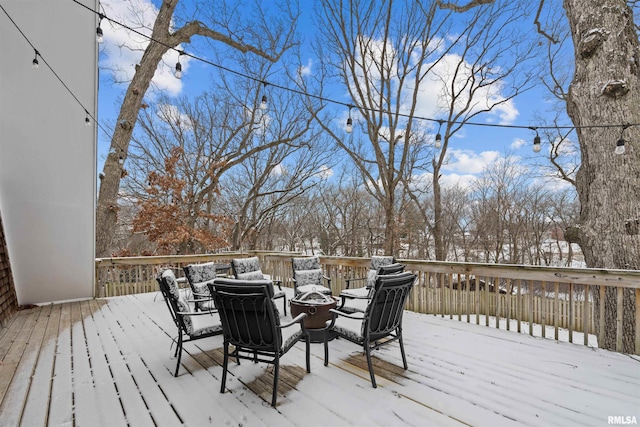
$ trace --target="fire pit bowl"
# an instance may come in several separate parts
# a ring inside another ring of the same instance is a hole
[[[303,320],[305,328],[310,329],[324,329],[326,326],[326,322],[332,320],[332,315],[329,310],[337,307],[337,300],[332,297],[316,291],[306,293],[294,298],[290,302],[290,307],[292,318],[301,313],[306,313],[308,316]]]

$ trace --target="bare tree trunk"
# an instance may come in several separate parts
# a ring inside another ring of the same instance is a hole
[[[433,163],[434,172],[432,181],[433,185],[434,213],[432,232],[434,238],[435,260],[442,261],[446,260],[446,254],[444,248],[444,231],[442,225],[443,221],[442,214],[442,195],[440,183],[440,163],[434,160]]]
[[[168,47],[151,40],[140,62],[136,67],[136,72],[126,92],[114,131],[109,152],[105,161],[102,179],[100,185],[96,211],[96,257],[110,256],[112,239],[116,229],[118,210],[118,196],[124,163],[126,159],[131,138],[143,98],[149,86],[158,65]],[[166,41],[171,19],[177,3],[165,1],[159,11],[151,36],[154,40]]]
[[[571,27],[575,52],[575,75],[568,94],[567,111],[576,126],[581,148],[582,163],[576,179],[581,208],[578,238],[588,266],[594,268],[640,269],[640,158],[640,148],[636,145],[640,138],[640,129],[636,126],[625,128],[626,123],[640,123],[640,46],[633,22],[633,13],[624,0],[565,0],[564,5]],[[599,294],[595,294],[596,305],[605,304],[604,320],[597,317],[596,324],[605,321],[605,337],[599,337],[599,348],[616,349],[616,312],[624,307],[623,330],[623,352],[633,352],[635,328],[635,300],[632,292],[625,292],[623,307],[617,307],[616,288],[607,288],[604,301],[599,301]],[[626,140],[626,152],[622,155],[613,154],[620,135]],[[620,124],[620,128],[596,128],[589,125]]]

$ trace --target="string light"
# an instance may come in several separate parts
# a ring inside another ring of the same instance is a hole
[[[543,126],[534,128],[520,125],[509,125],[488,123],[468,122],[460,123],[469,126],[479,126],[518,129],[523,129],[527,128],[536,130],[536,135],[533,148],[535,152],[540,152],[540,138],[536,129],[580,129],[611,128],[621,126],[612,124],[573,126]],[[167,48],[176,50],[175,47],[168,45],[136,30],[122,23],[113,20],[105,15],[90,8],[76,0],[71,0],[76,4],[98,15],[101,20],[105,18],[126,29],[146,38],[151,41],[158,43],[167,47]],[[277,88],[323,101],[346,106],[351,107],[351,104],[347,104],[343,102],[308,93],[295,89],[274,84]],[[255,78],[195,56],[189,55],[190,57],[241,77],[253,80],[257,80]],[[399,117],[405,117],[417,120],[425,120],[437,122],[441,125],[442,121],[431,118],[415,116],[400,113],[395,115]],[[0,8],[32,47],[33,45],[4,8],[0,4]],[[624,146],[625,141],[622,137],[616,143],[616,153],[623,153],[625,149]],[[55,72],[51,67],[49,67],[53,73],[79,104],[82,104]],[[34,46],[35,56],[32,62],[33,68],[38,68],[39,65],[38,56],[41,56]],[[178,59],[178,63],[176,67],[176,78],[182,77],[182,67]],[[265,93],[262,97],[260,108],[267,109],[267,98]],[[436,135],[436,148],[441,147],[441,134]],[[640,126],[640,123],[627,124],[623,125],[623,132],[627,127],[634,126]],[[96,32],[97,39],[102,31],[99,23]],[[373,112],[380,112],[372,108],[360,107],[365,110]],[[265,81],[261,81],[265,87],[270,83]],[[186,53],[178,50],[179,56]],[[454,120],[453,124],[458,124]]]
[[[350,104],[305,92],[300,90],[263,81],[237,71],[184,52],[178,51],[182,54],[188,55],[192,58],[240,77],[261,82],[265,86],[269,84],[283,90],[319,100],[348,107]],[[460,123],[453,120],[452,124],[463,124],[466,126],[478,126],[517,129],[533,129],[532,127],[521,125],[510,125],[490,123],[468,122]],[[621,126],[617,125],[608,124],[604,125],[566,126],[540,126],[535,129],[578,129],[611,128]],[[120,26],[149,40],[162,45],[170,49],[178,50],[175,47],[155,39],[120,22],[111,19],[103,15],[108,20]],[[396,116],[420,120],[425,120],[439,123],[442,121],[431,118],[410,115],[397,112]],[[94,13],[100,14],[77,0],[71,0],[76,4]],[[266,94],[262,96],[261,109],[267,109],[267,99]],[[373,112],[382,112],[373,108],[360,107],[362,110]],[[628,126],[640,126],[639,122]],[[535,147],[535,138],[534,140],[534,149]]]
[[[38,50],[34,49],[35,54],[34,58],[32,62],[32,68],[37,69],[39,68],[39,63],[38,58],[39,54]]]
[[[91,124],[90,116],[87,110],[85,110],[86,115],[85,118],[85,126],[89,127]]]
[[[180,62],[180,58],[183,53],[184,52],[180,51],[179,50],[178,61],[175,66],[175,70],[174,75],[177,79],[181,79],[182,75],[183,75],[182,70],[182,66]]]
[[[349,115],[346,124],[346,131],[347,133],[351,133],[353,129],[353,124],[351,116],[351,109],[354,107],[351,105],[349,105]]]
[[[618,155],[624,154],[626,150],[625,145],[625,141],[623,137],[624,133],[624,132],[630,125],[631,124],[626,124],[622,126],[621,134],[616,144],[616,147],[614,151],[615,154]]]
[[[443,122],[442,120],[438,120],[439,126],[438,131],[435,138],[435,143],[434,145],[436,149],[440,149],[441,147],[442,141],[442,137],[440,132]]]
[[[264,93],[261,99],[260,108],[260,109],[264,111],[265,110],[268,108],[268,100],[266,94],[267,93]],[[266,91],[266,88],[268,83],[264,81],[262,81],[262,82],[264,86],[264,90]]]
[[[105,16],[101,13],[98,13],[99,19],[98,25],[96,31],[96,39],[98,43],[102,43],[104,40],[103,34],[103,30],[101,28],[101,22],[104,17]]]
[[[533,143],[533,151],[536,153],[540,152],[541,148],[541,139],[538,133],[537,128],[538,127],[528,127],[531,129],[535,131],[536,133]]]

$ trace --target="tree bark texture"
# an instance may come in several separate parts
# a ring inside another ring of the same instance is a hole
[[[568,92],[567,111],[575,125],[581,149],[581,164],[576,180],[581,207],[578,235],[587,266],[593,268],[640,269],[640,155],[640,126],[625,126],[625,124],[640,124],[640,45],[634,28],[633,13],[624,0],[565,0],[564,5],[572,32],[575,52],[575,75]],[[624,310],[623,331],[623,352],[633,352],[635,328],[635,300],[632,290],[624,292],[623,307],[617,307],[616,288],[608,288],[602,302],[598,293],[594,295],[596,305],[605,304],[604,320],[597,315],[596,324],[603,321],[605,325],[604,337],[599,337],[599,348],[616,349],[616,310]],[[626,152],[621,155],[614,154],[616,143],[622,136],[626,142]],[[614,127],[596,127],[604,125],[621,125]]]

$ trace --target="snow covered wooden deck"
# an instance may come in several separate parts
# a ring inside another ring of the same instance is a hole
[[[323,367],[323,345],[313,344],[311,374],[304,371],[304,347],[301,343],[283,357],[277,408],[270,407],[271,366],[243,361],[241,365],[232,364],[227,393],[219,394],[221,370],[221,336],[186,344],[179,377],[171,376],[175,364],[170,347],[175,330],[161,295],[152,293],[38,307],[19,312],[0,334],[0,425],[5,426],[75,425],[80,426],[228,426],[451,425],[497,426],[506,425],[603,426],[610,421],[640,421],[640,358],[571,344],[409,312],[405,313],[405,342],[410,370],[403,372],[397,342],[375,352],[378,389],[371,388],[365,359],[356,346],[342,339],[330,342],[330,366]]]

